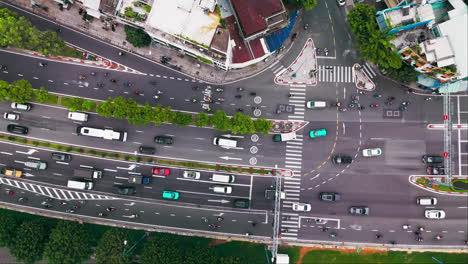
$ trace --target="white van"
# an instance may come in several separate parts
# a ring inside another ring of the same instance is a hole
[[[216,193],[231,194],[232,192],[232,187],[230,186],[219,186],[217,185],[213,187],[213,191]]]
[[[428,206],[429,205],[437,205],[437,199],[434,197],[418,197],[417,200],[417,204],[420,205]]]
[[[218,182],[229,183],[233,183],[235,181],[235,177],[233,175],[229,175],[213,174],[212,181]]]
[[[314,101],[310,100],[312,101],[307,101],[306,106],[307,108],[312,109],[321,108],[325,108],[327,105],[328,104],[324,101]]]
[[[84,122],[88,120],[88,115],[87,113],[75,112],[69,112],[68,114],[68,118],[72,120]]]
[[[235,139],[225,138],[227,137],[216,136],[218,137],[214,137],[213,142],[213,144],[221,147],[229,149],[230,148],[236,148],[237,146],[237,140]]]
[[[22,103],[24,104],[12,102],[11,104],[11,108],[13,109],[26,111],[30,111],[30,110],[32,106],[31,104],[27,103]]]
[[[24,163],[25,167],[33,168],[34,169],[43,170],[47,169],[47,163],[42,161],[37,160],[35,161],[28,161]]]
[[[89,181],[81,180],[68,180],[67,187],[69,188],[83,190],[91,190],[93,187],[93,182]]]

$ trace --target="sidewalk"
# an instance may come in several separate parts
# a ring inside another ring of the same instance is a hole
[[[31,7],[31,0],[5,0],[10,4],[18,6],[40,16],[49,18],[57,23],[81,32],[87,35],[92,36],[122,49],[145,57],[159,63],[161,56],[168,56],[173,59],[166,65],[172,68],[178,70],[194,78],[210,83],[217,84],[228,83],[247,78],[256,74],[264,70],[274,63],[279,58],[273,59],[274,55],[264,62],[260,62],[242,69],[226,71],[222,70],[183,55],[176,50],[161,46],[155,43],[149,47],[139,48],[134,47],[125,40],[124,25],[119,24],[115,30],[115,32],[103,29],[103,23],[99,20],[94,18],[92,22],[86,22],[82,20],[82,16],[78,14],[79,8],[76,4],[71,6],[69,10],[65,9],[61,12],[55,2],[51,0],[35,0],[36,3],[48,7],[48,13],[40,9]],[[287,45],[292,44],[288,40]]]

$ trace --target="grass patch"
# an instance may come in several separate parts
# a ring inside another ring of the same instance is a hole
[[[426,178],[419,178],[415,180],[417,183],[427,187],[432,188],[436,190],[448,192],[457,192],[464,193],[468,192],[468,190],[462,190],[450,187],[444,185],[434,184],[431,185],[430,180]],[[465,179],[461,179],[459,180],[453,180],[456,181],[465,181],[466,184],[467,180]]]
[[[207,164],[194,163],[188,162],[171,161],[167,160],[158,160],[158,163],[163,164],[179,166],[196,168],[200,168],[216,170],[221,170],[231,172],[242,172],[260,174],[268,174],[272,171],[266,170],[253,169],[245,168],[230,167],[224,166],[219,166]]]
[[[93,56],[88,56],[88,58],[86,58],[83,56],[83,52],[77,50],[73,48],[66,46],[63,50],[63,52],[59,55],[63,56],[87,60],[97,61],[97,59]]]
[[[196,58],[202,62],[209,64],[213,64],[213,62],[212,61],[207,59],[200,56],[196,56],[198,57]]]
[[[56,95],[50,94],[47,95],[47,100],[44,102],[42,103],[57,105],[58,103],[58,98],[60,98]],[[38,90],[33,90],[33,95],[32,99],[35,101],[40,101],[36,99],[38,98],[37,97],[39,92]]]
[[[233,256],[237,257],[242,260],[242,263],[265,263],[266,258],[265,254],[264,245],[260,244],[237,241],[232,241],[230,242],[217,244],[219,245],[212,246],[218,255],[226,257],[229,256]],[[293,261],[289,263],[294,263]]]
[[[421,264],[438,263],[431,258],[434,257],[445,264],[455,264],[466,263],[468,256],[468,254],[454,254],[434,252],[417,252],[409,254],[407,252],[391,251],[385,254],[373,253],[375,254],[344,253],[338,251],[324,250],[315,250],[307,253],[304,257],[302,261],[303,264],[325,263],[330,264],[386,264]]]

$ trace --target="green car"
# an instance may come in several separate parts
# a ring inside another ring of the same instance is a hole
[[[325,129],[319,129],[317,130],[311,130],[309,133],[310,138],[315,138],[325,136],[327,135],[327,130]]]
[[[170,199],[177,200],[179,197],[179,193],[174,191],[163,191],[162,197],[164,198],[162,199]]]

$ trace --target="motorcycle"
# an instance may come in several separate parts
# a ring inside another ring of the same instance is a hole
[[[102,212],[100,212],[99,211],[98,216],[102,217],[106,217],[108,215]]]
[[[75,213],[75,211],[71,209],[68,209],[64,212],[69,213]]]
[[[64,201],[60,201],[59,203],[60,205],[64,205],[68,204],[68,203]]]
[[[406,230],[410,228],[412,226],[405,224],[401,227],[405,230]]]
[[[112,211],[116,211],[116,208],[112,207],[107,207],[106,210],[110,212]]]
[[[133,94],[138,95],[140,95],[140,92],[138,91],[134,91]]]
[[[441,240],[443,237],[440,235],[436,235],[435,238],[437,240]]]
[[[124,52],[120,51],[118,53],[119,56],[123,56],[124,54]]]
[[[220,227],[220,225],[213,224],[209,224],[208,227],[212,229],[215,229]]]
[[[92,77],[93,76],[96,76],[96,72],[91,72]]]
[[[389,96],[388,98],[387,96],[387,101],[392,101],[396,98],[395,97]]]
[[[47,66],[47,63],[39,62],[38,66],[39,65],[41,67],[43,67]]]
[[[380,106],[377,104],[371,104],[370,107],[372,108],[376,108]]]
[[[360,90],[359,89],[358,93],[363,95],[367,94],[367,92]]]
[[[225,90],[222,88],[216,88],[215,91],[218,92],[222,92]]]
[[[79,79],[82,80],[86,79],[87,78],[83,75],[79,75]]]
[[[337,236],[337,234],[335,233],[331,233],[330,236],[332,238],[336,238]]]
[[[118,82],[114,79],[110,79],[110,82],[114,83]]]
[[[165,93],[159,90],[157,90],[157,94],[162,94]]]
[[[25,197],[21,197],[17,200],[20,202],[24,203],[28,201],[29,200]]]
[[[408,106],[409,104],[409,102],[408,101],[405,101],[401,102],[401,105],[404,106]]]
[[[344,112],[348,111],[347,110],[347,108],[340,108],[339,111]]]
[[[304,30],[307,30],[308,28],[308,24],[305,24],[304,26]]]
[[[224,98],[217,98],[217,101],[224,102]]]
[[[324,53],[326,57],[328,54],[328,49],[326,48],[324,48]]]
[[[383,96],[380,94],[374,94],[374,96],[373,97],[377,99],[381,98]]]
[[[244,91],[245,89],[241,87],[239,87],[238,86],[237,91]]]
[[[235,95],[235,98],[240,99],[242,96],[243,95]]]
[[[160,98],[160,96],[156,95],[152,97],[154,98],[152,99],[159,100]]]
[[[192,98],[191,101],[193,103],[197,103],[198,100],[196,98]]]

